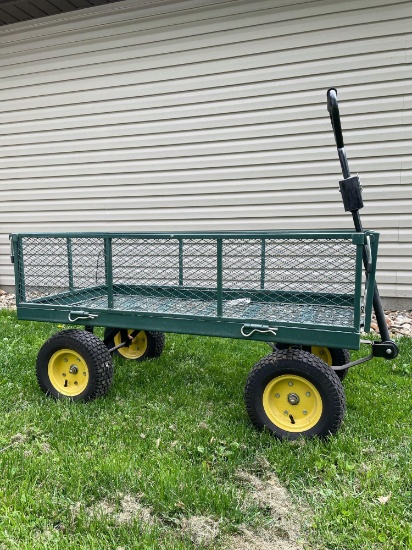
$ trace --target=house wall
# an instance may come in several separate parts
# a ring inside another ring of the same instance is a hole
[[[220,0],[146,1],[129,0],[114,4],[0,28],[0,287],[13,284],[7,236],[10,232],[99,230],[156,231],[228,229],[350,228],[353,220],[343,210],[337,185],[341,175],[326,106],[326,88],[337,87],[344,133],[352,173],[359,172],[364,189],[363,226],[382,231],[378,278],[381,294],[391,306],[412,307],[412,98],[411,89],[412,3],[389,0],[308,1],[294,0]]]

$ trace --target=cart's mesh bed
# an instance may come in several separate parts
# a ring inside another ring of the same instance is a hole
[[[22,237],[18,262],[18,291],[20,303],[41,304],[45,307],[68,306],[79,308],[145,312],[156,315],[175,315],[276,321],[349,327],[354,325],[354,305],[356,262],[356,246],[351,239],[337,238],[280,238],[261,236],[247,238],[233,237],[171,237],[113,236],[97,237]]]

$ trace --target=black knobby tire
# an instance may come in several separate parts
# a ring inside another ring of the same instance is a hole
[[[341,382],[333,370],[320,359],[308,352],[297,349],[288,349],[272,353],[260,360],[251,371],[247,380],[244,397],[247,412],[254,426],[260,430],[266,428],[274,436],[280,439],[296,439],[302,436],[310,438],[317,436],[322,438],[336,433],[342,422],[345,410],[345,397]]]
[[[332,348],[313,346],[305,346],[286,344],[276,344],[274,348],[278,350],[291,349],[300,349],[304,351],[307,351],[320,358],[330,366],[341,366],[350,362],[350,353],[348,349]],[[340,380],[343,381],[349,370],[347,367],[346,369],[335,371]],[[322,353],[323,350],[326,353]]]
[[[36,370],[37,378],[40,388],[47,394],[57,399],[66,398],[75,401],[82,401],[91,400],[107,394],[113,378],[113,367],[110,354],[101,340],[91,333],[81,329],[68,329],[55,334],[44,343],[37,356]]]
[[[137,361],[142,361],[159,357],[163,352],[165,344],[165,334],[162,332],[140,330],[129,347],[123,347],[113,351],[113,355],[118,355],[126,359]],[[121,333],[120,329],[105,328],[104,340],[109,350],[122,342]],[[129,334],[136,331],[134,329],[127,329]],[[110,336],[110,333],[114,330],[118,330],[114,335]]]

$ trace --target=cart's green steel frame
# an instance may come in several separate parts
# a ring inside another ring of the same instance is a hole
[[[374,288],[379,234],[368,232],[341,231],[277,231],[178,233],[47,233],[13,234],[11,238],[15,275],[18,319],[83,325],[87,327],[102,326],[236,338],[293,344],[359,349],[361,330],[369,330],[371,317],[373,292],[364,292],[362,255],[365,245],[370,252],[370,262],[365,286]],[[292,261],[284,267],[286,259],[282,255],[292,252]],[[338,277],[344,277],[345,283],[340,291]],[[319,245],[324,263],[319,266]]]

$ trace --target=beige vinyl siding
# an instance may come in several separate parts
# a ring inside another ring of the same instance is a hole
[[[128,0],[114,4],[0,28],[0,286],[13,284],[7,239],[9,232],[84,230],[168,230],[321,228],[352,227],[351,216],[344,213],[338,190],[340,170],[326,109],[326,88],[337,86],[345,138],[352,173],[359,172],[364,188],[363,225],[382,231],[379,266],[381,295],[412,299],[412,2],[380,0],[319,1],[229,0],[144,1]]]

